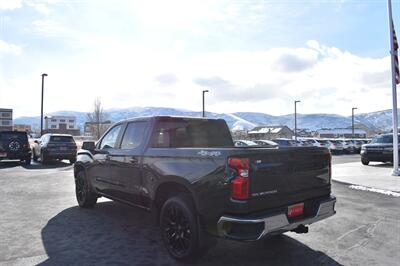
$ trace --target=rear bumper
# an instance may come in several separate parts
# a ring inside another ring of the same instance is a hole
[[[52,159],[64,159],[75,158],[77,156],[75,151],[66,151],[62,152],[58,151],[47,151],[45,154],[47,158]]]
[[[27,152],[11,153],[7,153],[7,156],[5,157],[0,157],[0,160],[25,160],[31,158],[31,151],[25,151]]]
[[[217,224],[218,232],[219,236],[236,240],[251,241],[258,240],[269,235],[274,235],[293,230],[302,225],[308,225],[327,218],[334,215],[336,213],[335,208],[336,198],[331,195],[330,199],[319,202],[319,206],[315,215],[301,220],[297,220],[293,222],[289,222],[286,213],[276,213],[263,217],[255,219],[247,219],[243,217],[221,216]]]
[[[365,160],[372,161],[385,162],[389,161],[393,161],[393,153],[376,153],[361,152],[361,158]]]

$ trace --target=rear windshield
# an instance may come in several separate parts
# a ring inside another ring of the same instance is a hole
[[[69,136],[51,136],[50,138],[50,142],[65,143],[65,142],[70,143],[75,143],[73,137]]]
[[[23,141],[27,141],[27,134],[24,132],[0,132],[0,141],[8,141],[14,139],[18,139]]]
[[[159,121],[152,137],[152,147],[157,148],[163,148],[200,147],[232,147],[234,146],[232,138],[225,122],[221,120],[199,120],[181,119],[176,121]]]
[[[393,135],[379,135],[372,139],[371,143],[393,143]],[[399,135],[399,139],[400,141],[400,137]]]

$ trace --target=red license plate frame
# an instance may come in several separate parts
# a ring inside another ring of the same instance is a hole
[[[288,211],[287,213],[289,218],[294,218],[300,216],[304,214],[304,203],[302,202],[303,203],[299,203],[292,205],[288,206]]]

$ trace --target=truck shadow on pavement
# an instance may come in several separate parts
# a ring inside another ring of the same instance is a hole
[[[42,231],[42,239],[48,258],[39,265],[175,265],[180,264],[169,257],[162,244],[158,229],[154,224],[152,216],[145,211],[110,201],[98,203],[96,207],[90,210],[74,207],[66,209],[50,219]],[[300,242],[284,235],[283,236],[258,242],[244,243],[222,240],[195,264],[202,265],[327,265],[341,265],[322,252],[313,250]]]
[[[393,163],[371,163],[367,166],[366,167],[384,168],[391,168],[393,167]]]
[[[1,161],[0,164],[0,169],[12,168],[21,166],[22,167],[28,170],[34,170],[49,169],[53,169],[71,166],[72,165],[63,161],[53,161],[43,165],[42,164],[37,162],[33,162],[29,165],[25,165],[25,164],[18,161]]]

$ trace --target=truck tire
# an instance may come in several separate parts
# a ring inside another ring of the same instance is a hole
[[[29,166],[31,163],[31,158],[28,158],[24,160],[24,164]]]
[[[75,188],[76,198],[78,203],[80,207],[85,208],[93,208],[97,202],[97,196],[94,192],[93,193],[89,187],[86,176],[84,172],[85,171],[78,171],[75,177]]]
[[[181,194],[180,195],[169,198],[164,204],[161,209],[160,218],[160,227],[162,240],[169,254],[177,260],[187,262],[193,262],[203,254],[208,249],[205,247],[200,247],[200,228],[198,224],[197,213],[191,198],[189,195]]]
[[[365,159],[362,158],[361,161],[363,165],[368,165],[369,164],[369,160]]]
[[[48,159],[46,155],[42,152],[40,156],[41,164],[43,165],[48,163]]]
[[[33,156],[33,161],[36,162],[38,161],[38,157],[36,155],[34,150],[32,150]]]

